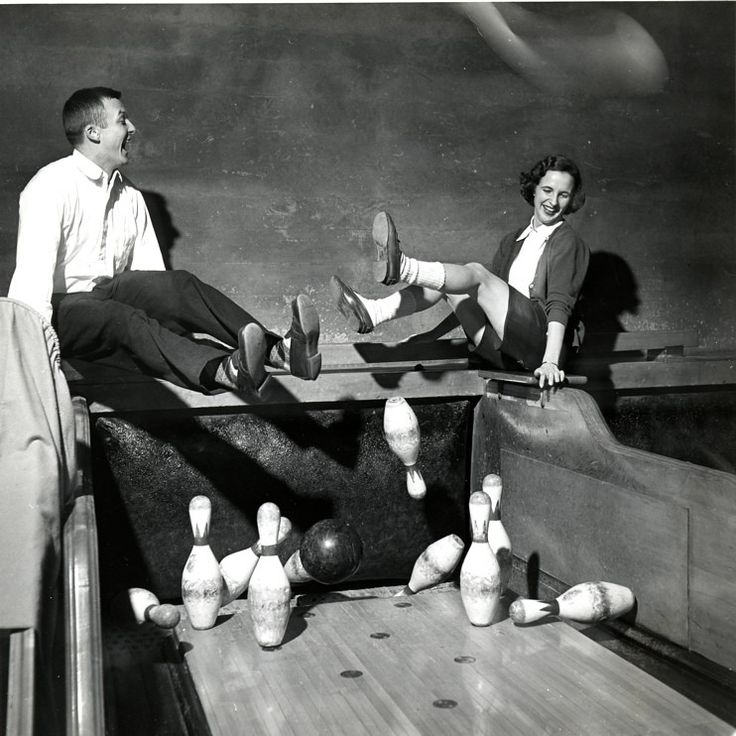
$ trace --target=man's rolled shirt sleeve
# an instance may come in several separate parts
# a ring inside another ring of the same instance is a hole
[[[9,297],[21,301],[34,309],[50,323],[52,315],[51,296],[54,290],[54,276],[62,238],[63,204],[57,192],[45,185],[42,179],[31,180],[19,197],[19,220],[16,257],[16,266],[8,293]]]
[[[161,250],[145,201],[140,193],[137,193],[137,210],[136,214],[137,236],[130,262],[130,270],[141,270],[162,271],[166,269]]]

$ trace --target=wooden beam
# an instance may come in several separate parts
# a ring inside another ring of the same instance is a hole
[[[688,356],[665,358],[650,361],[616,362],[590,359],[585,362],[579,361],[574,364],[574,369],[585,375],[569,374],[565,383],[574,387],[583,387],[590,392],[606,391],[638,393],[652,390],[736,386],[736,359],[728,356],[704,358]],[[538,387],[538,381],[530,374],[491,370],[480,370],[478,375],[489,381],[488,391],[527,396],[533,400],[539,400],[541,393]]]
[[[9,640],[6,725],[5,730],[6,736],[35,736],[36,682],[36,640],[35,631],[29,628],[11,633]]]
[[[73,508],[64,526],[63,534],[66,645],[67,728],[65,736],[98,736],[105,733],[104,713],[103,666],[98,553],[95,510],[89,463],[90,434],[88,413],[83,399],[75,396],[74,403],[79,473]]]
[[[589,387],[606,388],[617,391],[634,391],[655,389],[728,386],[736,386],[736,360],[732,357],[712,358],[685,357],[634,363],[614,363],[609,366],[609,376],[604,370],[596,374],[589,374]]]
[[[597,332],[586,332],[581,353],[586,354],[592,354],[641,351],[645,353],[667,350],[682,352],[684,348],[696,347],[699,343],[699,337],[696,330],[648,330],[647,331]]]
[[[314,382],[304,381],[283,373],[274,375],[265,388],[260,398],[227,391],[209,395],[179,387],[164,381],[137,375],[131,377],[130,381],[69,382],[73,393],[86,397],[91,415],[116,415],[143,412],[175,412],[218,413],[256,410],[261,407],[274,406],[331,404],[355,401],[382,401],[391,396],[418,398],[480,396],[484,389],[484,382],[474,370],[400,370],[382,371],[380,365],[376,374],[369,370],[349,371],[326,371]]]
[[[354,400],[380,400],[396,394],[412,397],[480,395],[479,379],[504,383],[533,386],[536,382],[531,373],[499,371],[486,368],[468,353],[466,340],[454,338],[425,342],[378,343],[370,342],[322,344],[323,365],[322,374],[316,382],[299,381],[282,370],[272,370],[270,384],[261,398],[225,391],[210,395],[186,389],[143,375],[77,361],[64,361],[63,367],[72,392],[87,399],[92,415],[152,411],[247,411],[263,405],[314,404]],[[649,350],[679,342],[687,346],[697,340],[696,333],[667,331],[652,333],[614,333],[611,337],[613,350],[624,349],[622,353],[596,354],[589,349],[574,358],[568,367],[568,385],[585,385],[588,391],[645,391],[665,388],[736,385],[736,360],[729,355],[681,356],[664,355],[654,360],[631,360],[630,349],[644,346]],[[599,336],[601,346],[606,340]]]

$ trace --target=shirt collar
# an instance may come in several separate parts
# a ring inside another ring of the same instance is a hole
[[[72,153],[72,159],[79,170],[92,181],[100,181],[107,182],[107,175],[97,164],[83,154],[78,149],[74,149]],[[122,176],[116,168],[110,178],[111,182],[117,180],[122,180]]]
[[[547,225],[541,224],[535,225],[534,216],[532,216],[529,224],[525,230],[517,237],[517,241],[523,240],[532,233],[536,233],[540,237],[545,240],[549,238],[553,231],[559,227],[563,222],[562,218],[556,223],[552,225]]]

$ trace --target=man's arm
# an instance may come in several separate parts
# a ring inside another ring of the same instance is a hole
[[[161,271],[166,269],[158,240],[147,208],[143,197],[138,192],[138,205],[136,215],[137,236],[130,263],[130,270],[142,270]]]
[[[8,296],[23,302],[32,307],[51,324],[52,313],[51,299],[54,283],[54,276],[61,239],[63,210],[63,205],[56,193],[37,179],[32,180],[20,196],[19,209],[19,219],[16,256],[16,266],[9,289]]]

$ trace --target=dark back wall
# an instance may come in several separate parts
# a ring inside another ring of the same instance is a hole
[[[736,350],[734,180],[734,4],[726,2],[526,4],[525,8],[554,23],[594,16],[604,8],[624,11],[646,28],[666,56],[670,78],[661,93],[633,96],[552,94],[531,84],[499,58],[469,22],[448,4],[100,5],[0,6],[0,114],[5,142],[0,151],[0,293],[5,293],[13,270],[18,193],[39,166],[68,153],[59,118],[63,101],[78,87],[106,84],[123,90],[124,100],[139,133],[128,175],[146,192],[172,267],[188,268],[244,304],[271,328],[286,329],[288,300],[301,290],[311,294],[321,313],[325,338],[336,342],[356,339],[329,302],[328,277],[335,271],[369,295],[386,292],[372,282],[370,226],[377,209],[390,209],[407,252],[431,259],[489,261],[501,235],[526,221],[531,211],[518,195],[518,172],[549,152],[567,152],[582,165],[589,201],[571,220],[594,251],[594,272],[607,278],[594,292],[606,314],[599,320],[631,329],[697,329],[706,348]],[[445,312],[441,308],[386,327],[368,338],[392,340],[435,324]],[[547,44],[564,44],[568,35],[547,37]]]

